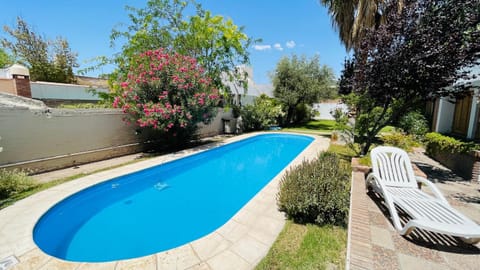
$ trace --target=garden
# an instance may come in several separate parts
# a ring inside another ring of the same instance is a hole
[[[363,20],[350,13],[355,26],[332,16],[333,23],[339,30],[346,47],[353,50],[351,59],[346,60],[343,72],[337,82],[331,68],[322,64],[317,56],[310,58],[294,55],[280,59],[272,75],[273,96],[261,95],[250,104],[240,105],[226,81],[248,88],[246,77],[236,66],[248,63],[248,48],[256,41],[246,36],[231,20],[202,9],[200,5],[195,5],[197,15],[186,18],[182,12],[186,7],[180,1],[152,1],[143,9],[132,9],[130,30],[113,29],[112,42],[121,37],[127,41],[123,44],[121,53],[103,63],[115,63],[118,68],[108,77],[113,91],[103,97],[102,106],[118,108],[124,113],[124,121],[140,132],[147,133],[164,147],[174,149],[196,140],[198,126],[212,121],[218,108],[231,111],[236,119],[241,119],[241,132],[267,131],[280,126],[283,131],[303,133],[331,138],[329,150],[319,154],[317,159],[304,162],[297,167],[286,172],[280,183],[277,199],[278,209],[286,214],[288,221],[267,255],[255,269],[343,269],[345,265],[352,170],[351,159],[357,157],[362,165],[370,166],[369,151],[377,145],[390,145],[409,151],[419,147],[425,148],[427,154],[446,164],[452,162],[452,155],[475,157],[480,145],[471,141],[431,131],[433,117],[426,112],[426,103],[443,97],[462,98],[468,93],[478,93],[472,84],[455,82],[468,79],[469,74],[459,71],[479,64],[480,38],[480,3],[472,0],[456,1],[382,1],[373,14],[362,14],[374,18],[381,16],[381,20]],[[0,169],[0,209],[41,190],[84,176],[79,175],[43,184],[35,183],[24,171]],[[327,99],[337,99],[348,105],[349,112],[333,111],[334,120],[314,120],[315,114],[311,104]],[[349,15],[332,1],[319,1],[329,8],[332,15]],[[165,24],[150,24],[152,17]],[[472,178],[471,171],[461,175],[467,179]]]

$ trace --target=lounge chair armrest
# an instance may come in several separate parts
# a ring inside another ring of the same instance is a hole
[[[417,176],[415,177],[417,182],[427,185],[434,194],[436,198],[447,204],[449,204],[448,202],[438,188],[430,181],[423,177]]]

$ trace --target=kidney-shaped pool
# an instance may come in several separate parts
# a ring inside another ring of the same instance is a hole
[[[44,214],[36,224],[33,234],[34,241],[43,251],[52,256],[70,261],[85,262],[102,262],[139,257],[174,248],[202,237],[212,232],[224,224],[301,152],[314,140],[310,137],[298,135],[276,134],[264,134],[222,146],[177,160],[152,167],[103,182],[78,192],[55,205]]]

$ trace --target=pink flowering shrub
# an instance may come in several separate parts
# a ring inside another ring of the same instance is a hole
[[[197,123],[201,122],[208,123],[215,115],[215,109],[219,99],[218,90],[213,87],[210,79],[204,76],[204,71],[194,58],[174,53],[170,53],[163,49],[147,51],[137,56],[133,61],[127,79],[120,83],[121,90],[114,100],[113,107],[122,109],[127,116],[125,120],[142,128],[149,128],[160,131],[170,137],[191,137],[197,129]]]

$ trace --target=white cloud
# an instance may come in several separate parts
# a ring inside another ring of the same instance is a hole
[[[261,51],[265,50],[269,50],[271,49],[271,45],[255,45],[253,46],[255,50]]]
[[[292,41],[287,41],[286,43],[286,47],[289,48],[294,48],[296,45],[295,41],[291,40]]]
[[[276,50],[283,51],[283,49],[280,43],[275,43],[273,46]]]

